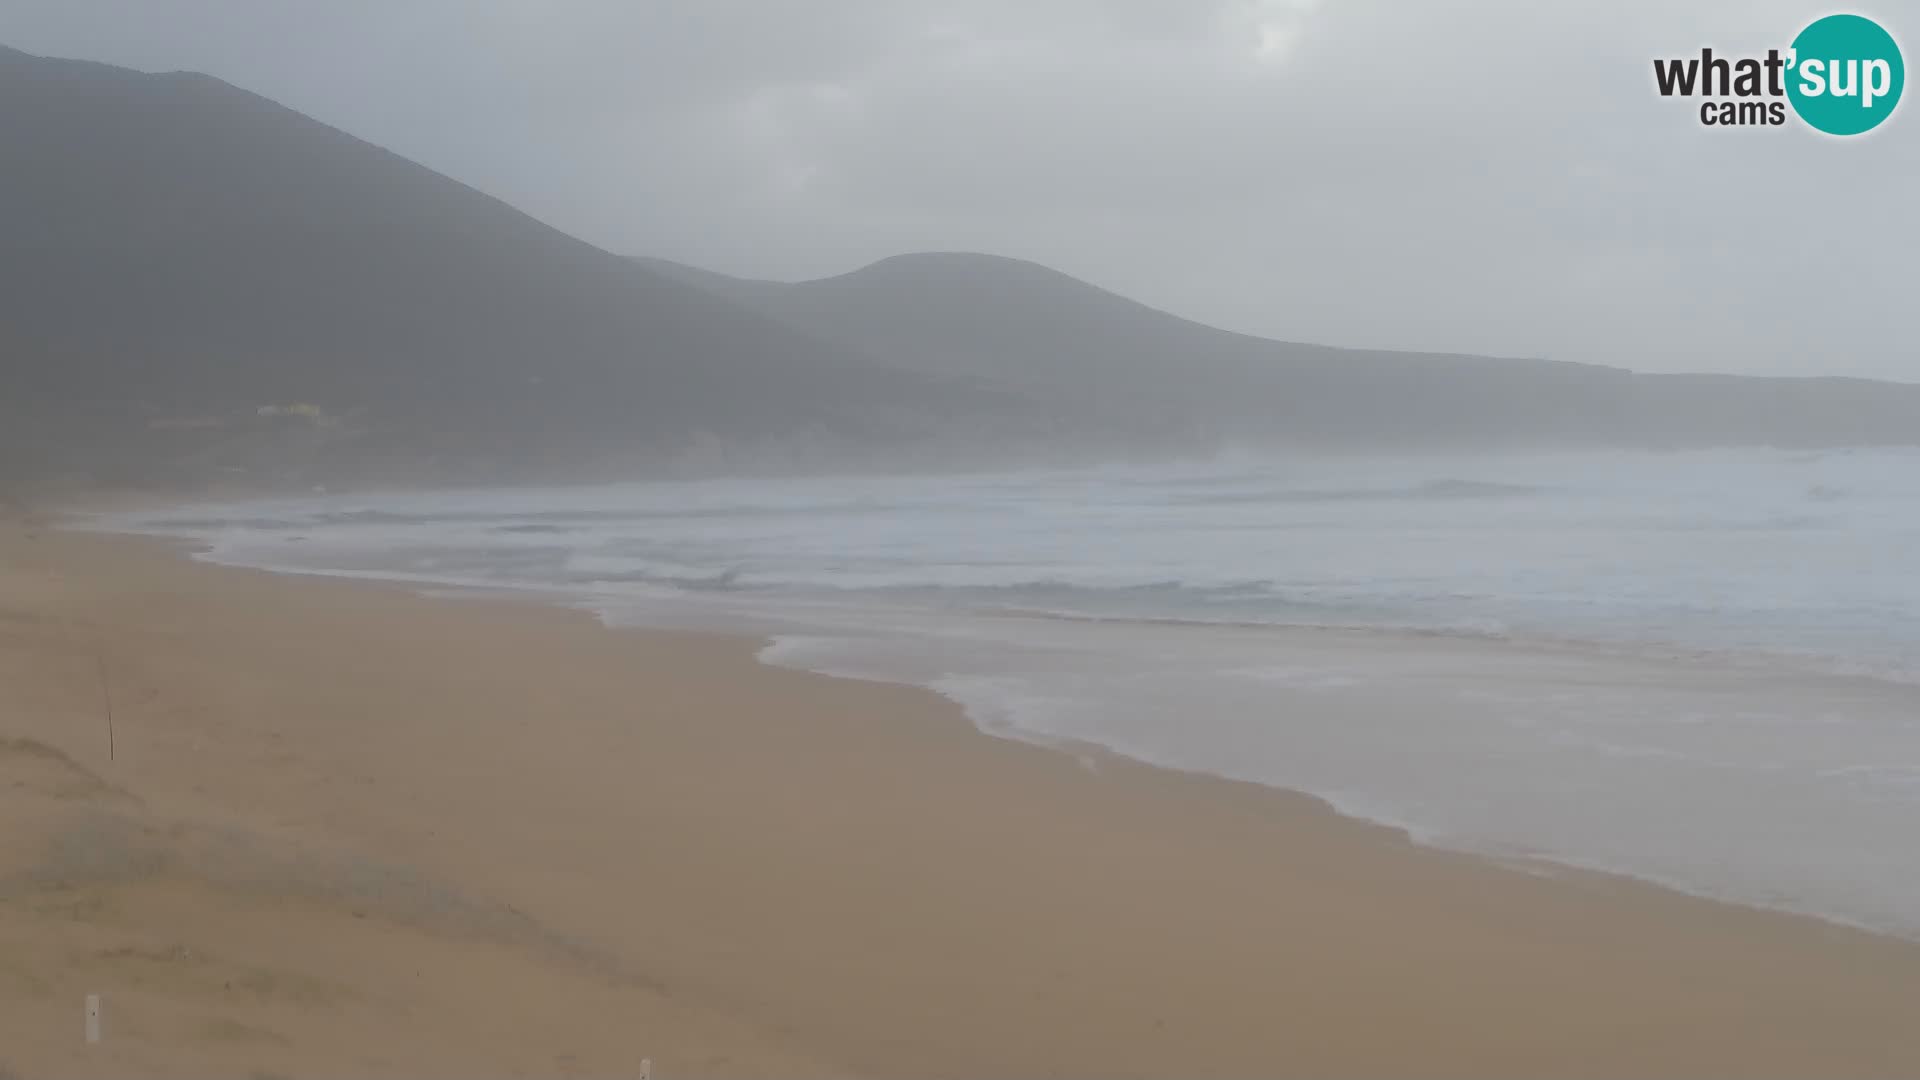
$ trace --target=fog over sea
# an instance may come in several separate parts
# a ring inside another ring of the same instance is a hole
[[[847,476],[302,497],[192,506],[108,518],[104,527],[194,538],[211,561],[255,568],[526,591],[594,609],[610,623],[732,628],[768,635],[770,663],[926,685],[959,701],[984,730],[1010,737],[1108,748],[1143,760],[1313,792],[1347,812],[1399,825],[1431,844],[1622,871],[1702,893],[1920,936],[1920,568],[1920,452],[1860,450],[1335,459],[1229,456],[1212,461],[948,476]]]

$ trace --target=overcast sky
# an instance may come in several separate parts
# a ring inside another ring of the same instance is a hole
[[[0,0],[0,45],[155,70],[199,69],[265,95],[494,194],[611,251],[660,255],[739,275],[796,279],[842,272],[893,252],[973,249],[1033,259],[1186,317],[1269,336],[1341,344],[1545,356],[1650,369],[1857,374],[1920,381],[1920,99],[1866,138],[1831,140],[1802,127],[1719,130],[1700,126],[1694,105],[1654,94],[1650,59],[1700,50],[1763,54],[1829,8],[1809,0],[883,0]],[[1905,41],[1910,65],[1920,38],[1920,0],[1876,0],[1865,8]]]

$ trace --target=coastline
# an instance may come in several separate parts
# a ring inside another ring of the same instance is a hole
[[[662,1075],[1808,1075],[1920,1072],[1920,1044],[1904,1008],[1920,991],[1920,946],[1800,917],[1707,901],[1602,873],[1536,873],[1426,847],[1291,792],[991,737],[931,691],[811,675],[759,663],[757,639],[675,631],[605,629],[588,614],[510,600],[426,598],[401,587],[212,567],[153,539],[62,533],[0,521],[0,807],[13,827],[0,843],[1,1065],[27,1074],[396,1074],[463,1067],[606,1075],[652,1060]],[[106,996],[109,1039],[89,1050],[77,1036],[82,995]],[[116,727],[111,761],[101,737],[103,669]]]

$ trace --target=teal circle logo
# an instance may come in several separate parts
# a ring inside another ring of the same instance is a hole
[[[1896,41],[1879,23],[1858,15],[1836,13],[1811,23],[1794,39],[1787,95],[1799,117],[1817,130],[1840,137],[1861,134],[1883,123],[1898,103],[1904,86],[1904,64]]]

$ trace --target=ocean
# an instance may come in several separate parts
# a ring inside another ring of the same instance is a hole
[[[1710,895],[1920,938],[1920,862],[1910,834],[1920,815],[1920,451],[1571,454],[1349,459],[1232,455],[1206,461],[959,475],[876,475],[325,495],[183,506],[105,518],[100,527],[191,538],[212,562],[271,570],[409,581],[427,589],[502,589],[589,608],[613,625],[691,626],[762,634],[768,663],[927,686],[958,701],[986,732],[1068,748],[1100,747],[1146,761],[1310,792],[1349,813],[1407,828],[1419,841],[1503,857],[1611,870]]]

